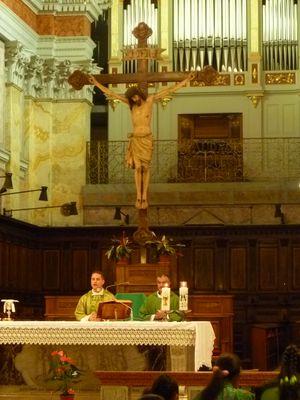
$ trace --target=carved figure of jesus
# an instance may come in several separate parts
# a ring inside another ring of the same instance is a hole
[[[89,82],[100,89],[104,94],[110,97],[121,101],[129,106],[131,114],[132,126],[132,132],[129,136],[129,141],[126,158],[127,166],[135,170],[136,201],[135,205],[137,209],[148,209],[148,194],[150,178],[150,165],[152,157],[153,145],[153,139],[151,125],[153,106],[155,102],[167,96],[181,88],[188,82],[195,78],[196,73],[192,72],[185,79],[172,86],[168,87],[148,96],[138,87],[130,87],[125,93],[125,95],[121,95],[109,89],[105,86],[98,82],[94,76],[89,76]]]

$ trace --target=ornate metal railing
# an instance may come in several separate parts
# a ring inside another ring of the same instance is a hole
[[[240,140],[221,140],[217,139],[211,140],[199,140],[179,141],[169,140],[155,141],[151,169],[151,183],[188,182],[227,182],[290,179],[298,179],[300,175],[300,138],[277,138],[259,139],[252,138]],[[126,167],[125,158],[127,141],[93,141],[87,143],[87,182],[92,184],[105,183],[117,184],[122,183],[132,183],[132,171]]]

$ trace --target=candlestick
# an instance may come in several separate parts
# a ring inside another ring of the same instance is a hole
[[[187,283],[186,281],[182,281],[181,283],[180,281],[179,296],[179,310],[182,311],[187,311],[188,309],[188,290]]]
[[[162,288],[161,293],[162,298],[161,305],[161,310],[166,311],[170,311],[170,289],[167,284]]]

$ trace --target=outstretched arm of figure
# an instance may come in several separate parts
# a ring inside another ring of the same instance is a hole
[[[121,95],[120,95],[109,89],[105,86],[98,82],[94,76],[90,74],[89,78],[89,82],[93,85],[97,87],[106,95],[110,97],[121,101],[127,104],[129,104],[127,99],[125,96]]]
[[[176,92],[179,89],[187,84],[187,82],[191,81],[192,80],[196,77],[196,73],[194,72],[190,72],[187,78],[186,78],[180,82],[179,82],[174,85],[159,91],[153,95],[155,101],[156,100],[157,100],[165,97],[172,93]]]

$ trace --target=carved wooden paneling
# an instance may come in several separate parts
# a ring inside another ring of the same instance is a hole
[[[173,288],[178,290],[179,280],[187,280],[190,295],[208,295],[225,294],[234,296],[234,314],[233,318],[234,336],[234,350],[250,366],[251,351],[249,333],[251,324],[262,323],[286,323],[293,327],[300,319],[300,226],[286,224],[273,226],[181,226],[175,227],[161,226],[151,227],[158,236],[165,234],[179,242],[187,241],[189,245],[183,249],[184,256],[173,260],[170,267]],[[43,228],[0,217],[0,289],[3,296],[16,296],[19,301],[20,316],[24,316],[23,305],[28,319],[32,310],[32,320],[44,313],[42,301],[38,294],[79,296],[90,288],[90,273],[96,268],[104,271],[107,286],[117,281],[115,264],[107,260],[105,253],[111,237],[119,237],[124,227],[90,227]],[[122,288],[130,291],[152,291],[155,287],[156,274],[151,275],[148,269],[135,268],[134,275],[123,277],[121,281],[141,280],[130,287]],[[131,238],[136,228],[129,225],[125,230]],[[140,258],[137,250],[131,260],[133,267]],[[221,334],[223,327],[215,321],[215,328]],[[141,279],[146,277],[148,286],[146,289]],[[148,257],[146,262],[151,265],[153,260]]]
[[[98,257],[96,259],[100,260],[100,262],[98,261],[99,262],[93,264],[93,270],[98,270],[100,269],[103,273],[107,284],[116,282],[116,270],[115,263],[112,261],[107,259],[106,253],[107,249],[100,249],[98,253]]]
[[[30,282],[28,274],[28,268],[29,260],[28,261],[29,254],[29,249],[21,245],[20,245],[18,249],[19,254],[19,269],[18,267],[19,273],[18,286],[21,290],[22,287],[24,291],[26,289],[30,290]],[[21,265],[22,267],[21,269],[20,267]]]
[[[1,285],[3,289],[7,287],[8,285],[8,279],[9,261],[9,244],[6,242],[0,242],[0,259],[1,263],[0,266],[0,271]]]
[[[10,247],[9,258],[10,267],[8,272],[9,276],[8,281],[8,285],[11,290],[14,289],[18,288],[20,280],[19,278],[20,272],[19,273],[20,267],[20,245],[16,243],[11,243]]]
[[[248,306],[249,312],[251,309],[253,313],[252,317],[252,321],[262,323],[264,322],[269,323],[273,323],[279,321],[285,321],[287,317],[286,313],[287,311],[287,297],[283,294],[279,294],[276,290],[268,293],[260,293],[254,297],[252,304]]]
[[[143,386],[149,388],[154,380],[155,380],[161,375],[161,371],[96,371],[95,373],[99,380],[101,386],[108,385],[112,387],[123,386],[134,387]],[[212,371],[206,372],[179,372],[167,371],[168,375],[175,379],[179,385],[184,386],[197,387],[197,395],[200,388],[205,386],[212,380]],[[267,372],[265,371],[247,371],[245,370],[240,373],[238,384],[239,386],[248,388],[256,386],[261,386],[269,381],[275,380],[278,374],[278,371]],[[194,396],[188,396],[188,398],[194,398]]]
[[[290,271],[292,267],[291,265],[290,256],[289,240],[285,238],[279,240],[279,246],[278,250],[279,254],[278,277],[279,283],[278,281],[278,286],[279,290],[284,291],[288,291],[291,285],[290,280]]]
[[[238,247],[234,248],[232,247],[229,251],[229,255],[230,277],[230,283],[229,290],[245,290],[247,287],[247,248],[243,247]]]
[[[189,319],[194,320],[207,320],[211,322],[216,336],[215,343],[215,352],[232,352],[233,346],[233,334],[232,330],[233,308],[233,297],[225,295],[193,295],[189,297],[189,307],[192,311],[189,315]]]
[[[216,247],[214,251],[215,256],[214,257],[214,266],[215,290],[220,291],[226,290],[228,287],[228,276],[227,269],[228,265],[227,254],[228,249],[227,248],[227,241],[222,239],[221,241],[220,239],[216,241]]]
[[[118,287],[118,292],[128,293],[141,292],[147,294],[151,293],[157,288],[156,281],[158,274],[164,273],[170,276],[170,265],[171,264],[167,263],[155,264],[137,264],[121,265],[123,264],[116,265],[116,282],[119,286]],[[125,282],[129,282],[123,285],[121,285]]]
[[[179,136],[179,140],[204,139],[219,139],[240,138],[242,130],[242,113],[218,114],[211,114],[182,114],[178,116]]]
[[[294,246],[292,249],[292,288],[298,290],[300,289],[300,244],[299,247]]]
[[[274,244],[260,244],[258,248],[259,253],[258,258],[259,256],[259,286],[260,290],[278,290],[278,252],[279,254],[278,247]]]
[[[43,290],[60,290],[60,250],[44,250],[43,255]]]
[[[42,256],[41,258],[42,253],[41,250],[37,249],[29,248],[27,253],[28,261],[26,272],[27,286],[27,287],[30,291],[37,292],[39,293],[41,289],[42,284]]]
[[[206,290],[210,291],[214,289],[214,250],[211,246],[206,248],[198,248],[195,250],[194,279],[194,286],[195,290]]]
[[[193,268],[186,268],[187,265],[193,265],[193,259],[191,251],[192,250],[188,247],[186,248],[181,249],[182,256],[177,257],[177,265],[178,275],[177,282],[175,282],[173,275],[172,278],[172,284],[176,287],[178,287],[180,281],[186,281],[190,283],[194,282],[193,281]],[[173,270],[173,265],[172,268]]]
[[[89,265],[89,256],[88,249],[73,249],[72,254],[72,275],[73,289],[77,291],[85,292],[87,288],[87,281],[90,282]]]
[[[79,300],[80,296],[45,296],[45,320],[74,320],[75,318],[74,314],[76,306]]]
[[[279,365],[282,353],[284,349],[287,344],[287,327],[276,324],[260,324],[251,326],[251,338],[252,360],[252,367],[257,368],[261,370],[268,370],[276,368]]]

